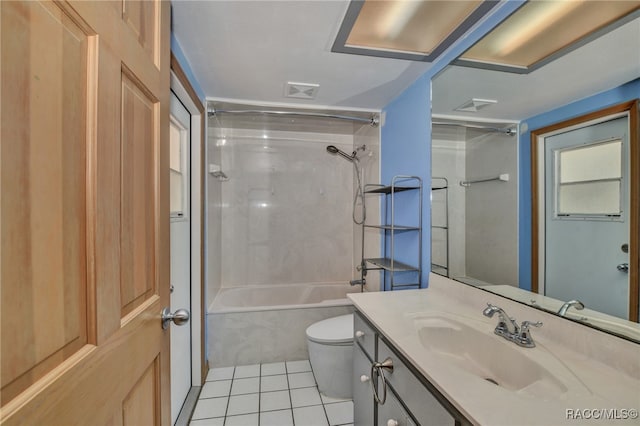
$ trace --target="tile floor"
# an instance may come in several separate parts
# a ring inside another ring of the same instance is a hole
[[[349,399],[340,399],[330,398],[320,394],[308,360],[302,360],[256,365],[216,368],[210,370],[196,405],[190,424],[192,426],[328,426],[353,425],[353,401]]]

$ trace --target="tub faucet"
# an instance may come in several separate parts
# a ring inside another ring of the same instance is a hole
[[[565,302],[558,311],[558,316],[565,316],[569,308],[573,306],[576,310],[581,310],[585,307],[583,303],[576,299]]]
[[[358,279],[350,280],[349,283],[352,286],[359,285],[364,286],[366,283],[366,281],[364,277],[362,279]]]
[[[535,344],[531,336],[529,328],[532,326],[537,327],[542,326],[542,322],[536,322],[524,321],[519,327],[515,320],[507,315],[503,309],[497,306],[487,303],[487,307],[483,311],[483,315],[491,318],[494,314],[498,313],[499,317],[499,321],[494,331],[494,333],[520,346],[530,348],[535,347]]]

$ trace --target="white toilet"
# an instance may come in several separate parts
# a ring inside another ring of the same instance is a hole
[[[323,320],[309,326],[306,331],[310,361],[320,392],[329,397],[344,398],[352,398],[353,322],[353,313]]]

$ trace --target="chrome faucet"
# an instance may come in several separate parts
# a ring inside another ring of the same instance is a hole
[[[483,315],[491,318],[494,314],[498,313],[499,322],[494,330],[494,333],[520,346],[531,348],[536,346],[531,336],[529,328],[532,326],[537,327],[542,326],[542,322],[536,322],[524,321],[519,327],[515,320],[507,315],[503,309],[497,306],[487,303],[487,307],[483,311]]]
[[[360,285],[364,286],[366,283],[366,279],[364,278],[360,279],[358,279],[350,280],[349,283],[351,286]]]
[[[355,279],[348,281],[351,286],[361,285],[361,292],[365,291],[364,290],[364,286],[366,285],[366,280],[365,278],[367,274],[367,269],[365,260],[363,259],[361,263],[355,267],[357,271],[361,272],[361,278],[359,279]],[[361,146],[365,147],[365,144]]]
[[[492,318],[495,313],[498,313],[499,317],[499,322],[495,330],[496,334],[502,335],[505,333],[512,335],[519,333],[519,327],[513,318],[510,318],[503,309],[497,306],[487,303],[487,308],[484,309],[483,314],[485,316]],[[499,334],[498,330],[502,330]]]
[[[565,316],[569,308],[573,306],[576,310],[581,310],[585,307],[583,303],[576,299],[565,302],[558,311],[558,315],[563,316]]]

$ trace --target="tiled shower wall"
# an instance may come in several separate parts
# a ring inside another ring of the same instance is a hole
[[[281,131],[268,131],[249,129],[209,128],[208,163],[220,164],[230,179],[222,183],[208,174],[208,278],[208,302],[209,306],[220,287],[298,283],[331,282],[345,282],[359,275],[354,268],[360,257],[360,226],[354,225],[351,217],[355,177],[352,164],[342,158],[326,153],[326,145],[334,145],[348,153],[353,151],[355,141],[367,144],[367,151],[361,154],[366,181],[377,183],[379,166],[378,143],[378,128],[362,129],[357,125],[353,134]],[[370,218],[377,221],[378,207],[373,206]],[[366,244],[378,246],[377,239]]]
[[[472,185],[466,189],[466,254],[466,275],[493,284],[518,286],[517,190],[518,186],[517,165],[517,137],[498,133],[483,133],[467,129],[466,171],[467,179],[495,177],[501,174],[509,174],[509,182],[494,181]]]
[[[492,284],[517,285],[517,145],[517,138],[503,134],[469,129],[462,127],[434,126],[432,142],[432,176],[446,177],[449,182],[449,257],[450,277],[469,277]],[[432,260],[437,263],[444,262],[447,244],[444,232],[435,228],[432,232]],[[442,191],[434,191],[432,198],[433,225],[443,225],[445,215]],[[505,173],[509,174],[509,182],[496,181],[474,184],[466,188],[459,185],[462,180],[479,179],[498,176]]]
[[[222,260],[221,256],[222,250],[222,186],[227,182],[222,182],[208,173],[210,163],[220,165],[221,161],[222,143],[224,140],[222,131],[219,127],[209,126],[207,141],[205,172],[206,188],[205,224],[206,244],[205,248],[206,258],[205,270],[206,284],[206,306],[210,306],[213,300],[222,286]]]
[[[369,125],[356,126],[354,134],[354,147],[366,146],[366,151],[359,152],[360,164],[363,176],[362,184],[379,184],[380,161],[379,138],[380,127],[373,127]],[[381,236],[379,230],[372,228],[365,228],[365,247],[364,258],[376,258],[380,256],[380,248]],[[380,205],[381,197],[377,195],[365,196],[366,210],[366,224],[380,224]],[[363,255],[362,246],[362,227],[354,224],[353,241],[353,266],[360,264]],[[380,272],[372,271],[366,275],[366,290],[371,291],[380,291]],[[360,273],[353,269],[353,279],[360,279]],[[357,183],[354,177],[354,196],[357,189]],[[360,199],[356,208],[361,209]]]
[[[433,192],[432,199],[432,222],[434,226],[444,226],[446,222],[446,215],[445,196],[448,196],[448,238],[445,230],[438,228],[432,229],[432,262],[441,265],[447,265],[447,248],[449,252],[449,276],[454,277],[465,276],[465,264],[466,260],[465,245],[465,188],[459,185],[460,181],[465,179],[465,167],[466,131],[463,127],[434,126],[432,137],[432,177],[445,177],[448,181],[448,194],[441,190]],[[443,180],[433,180],[433,186],[443,184]]]

